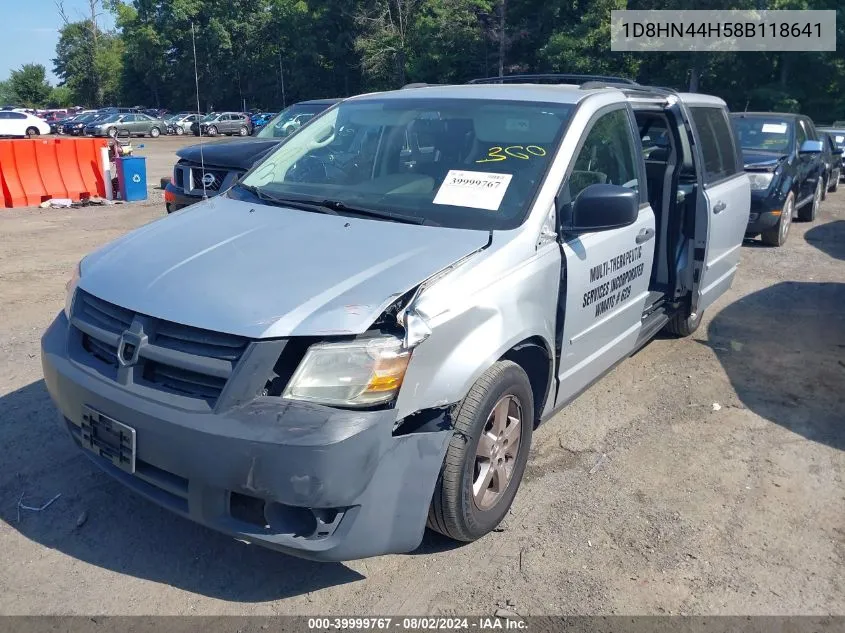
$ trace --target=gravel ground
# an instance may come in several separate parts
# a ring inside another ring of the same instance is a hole
[[[57,429],[40,373],[39,336],[63,304],[65,283],[76,260],[96,246],[164,214],[159,196],[144,204],[80,210],[17,210],[0,212],[0,422],[0,614],[486,614],[500,607],[523,614],[845,614],[845,190],[828,197],[815,224],[794,223],[788,244],[782,250],[747,244],[734,288],[709,311],[700,330],[689,339],[659,338],[622,364],[534,434],[533,459],[504,528],[470,545],[457,546],[429,533],[418,552],[340,564],[315,564],[240,543],[182,519],[132,494],[95,469]],[[151,185],[170,171],[177,139],[146,140]],[[18,502],[40,506],[60,492],[62,496],[42,512],[16,511]]]

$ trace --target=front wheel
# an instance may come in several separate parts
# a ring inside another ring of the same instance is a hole
[[[151,138],[156,138],[160,135],[160,131],[158,127],[153,127],[152,129],[151,127],[149,134]]]
[[[242,136],[247,136],[248,134],[248,130],[246,126],[241,126],[239,129],[239,135]]]
[[[794,193],[790,191],[782,208],[780,217],[778,223],[772,228],[762,232],[761,237],[763,243],[772,246],[781,246],[786,242],[791,224],[794,210]]]
[[[118,131],[116,128],[110,128],[107,133],[109,137],[113,138],[113,139],[117,137]]]
[[[29,137],[38,136],[40,133],[38,129],[34,127],[30,127],[26,129],[25,133],[26,137]]]
[[[467,542],[475,540],[490,532],[503,520],[513,501],[521,481],[529,454],[534,422],[533,392],[527,375],[519,365],[510,361],[499,361],[481,376],[458,406],[454,416],[454,432],[447,450],[442,471],[434,492],[428,518],[428,527],[455,540]]]
[[[218,128],[215,126],[210,126],[207,130],[207,134],[210,136],[217,136],[218,134]]]
[[[184,130],[181,126],[177,126],[175,129],[175,130],[176,135],[180,135],[178,136],[184,135]]]
[[[828,183],[829,185],[828,191],[832,193],[837,191],[839,186],[839,182],[841,175],[837,173],[836,177],[831,179],[833,181]]]

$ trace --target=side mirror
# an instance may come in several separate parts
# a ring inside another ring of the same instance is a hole
[[[607,230],[625,227],[634,223],[638,217],[639,207],[639,193],[635,190],[623,186],[608,184],[593,184],[582,190],[569,207],[569,212],[562,217],[562,231],[566,233],[582,233]]]
[[[799,149],[799,153],[803,154],[810,153],[823,153],[823,142],[815,140],[805,140]]]

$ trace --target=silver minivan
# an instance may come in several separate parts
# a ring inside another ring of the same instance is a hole
[[[431,86],[346,99],[310,121],[221,195],[135,230],[84,258],[68,284],[67,304],[41,339],[45,383],[61,414],[59,423],[94,462],[129,488],[186,517],[249,542],[317,560],[343,560],[416,549],[427,526],[461,542],[480,538],[500,523],[519,489],[535,427],[663,329],[686,336],[699,326],[704,311],[733,283],[749,213],[750,191],[723,100],[704,95],[601,82],[544,86],[539,84]]]

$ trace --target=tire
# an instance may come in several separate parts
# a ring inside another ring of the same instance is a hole
[[[175,134],[180,136],[183,135],[184,135],[184,130],[181,126],[177,126],[175,129]]]
[[[156,138],[160,135],[160,131],[158,127],[153,127],[152,129],[151,127],[149,134],[151,138]]]
[[[534,422],[533,392],[527,375],[519,365],[510,361],[498,361],[481,376],[458,406],[454,415],[454,433],[448,446],[442,470],[434,491],[427,522],[428,527],[454,540],[466,542],[476,540],[493,530],[507,514],[519,487],[528,458]],[[473,483],[482,480],[485,472],[495,473],[483,490],[479,487],[478,495],[473,493]],[[492,451],[492,460],[489,453],[479,455],[479,445],[483,432]],[[493,430],[498,422],[504,419],[504,432],[495,437]],[[504,488],[496,491],[495,486],[502,476],[507,478]],[[508,450],[508,438],[511,448],[517,443],[515,453]],[[501,466],[495,469],[491,464],[498,461]],[[497,421],[495,413],[498,407],[501,414]]]
[[[699,312],[691,315],[682,310],[674,314],[668,323],[664,327],[665,330],[676,337],[688,337],[696,331],[702,322],[703,312]]]
[[[825,185],[819,177],[812,201],[809,205],[804,205],[798,212],[798,219],[803,222],[809,222],[814,221],[822,199],[824,199]]]
[[[246,136],[250,133],[249,132],[246,126],[241,126],[238,131],[240,136]]]
[[[832,183],[828,183],[829,185],[828,191],[832,193],[834,193],[838,190],[839,186],[839,181],[841,176],[837,176]]]
[[[207,130],[208,137],[209,136],[217,136],[218,134],[218,128],[215,126],[210,126]]]
[[[107,131],[107,135],[112,138],[116,138],[118,134],[118,130],[115,128],[111,128]]]
[[[790,192],[782,208],[782,213],[776,226],[761,233],[761,239],[765,245],[781,247],[786,242],[792,221],[792,216],[794,209],[794,192]]]
[[[39,130],[35,127],[30,127],[26,129],[25,134],[26,137],[31,137],[40,135],[40,134]]]

